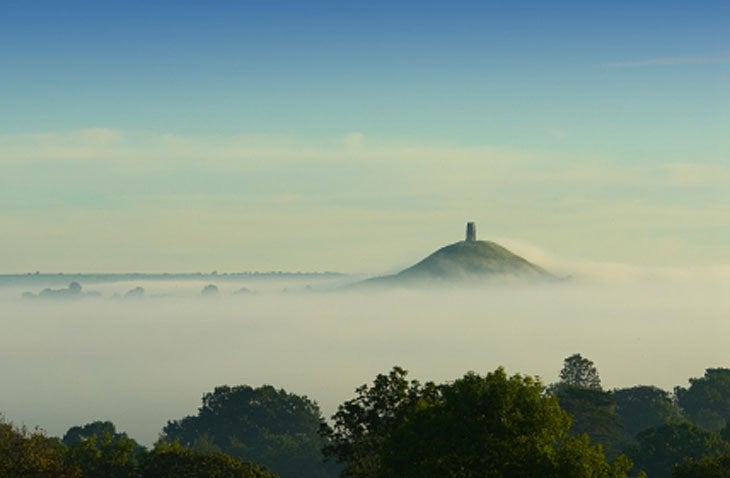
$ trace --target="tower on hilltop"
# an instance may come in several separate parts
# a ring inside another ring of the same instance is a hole
[[[476,226],[475,222],[467,222],[466,229],[466,241],[476,241]]]

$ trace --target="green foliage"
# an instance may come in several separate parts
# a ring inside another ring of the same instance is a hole
[[[726,441],[730,443],[730,423],[727,423],[725,427],[720,431],[720,436]]]
[[[616,410],[620,417],[628,439],[632,441],[639,432],[650,428],[668,424],[678,424],[686,421],[677,405],[668,392],[653,386],[637,386],[633,387],[615,390],[612,395],[616,403]]]
[[[672,478],[730,478],[730,454],[726,454],[721,456],[706,456],[699,460],[693,459],[689,459],[675,467],[672,474]]]
[[[96,422],[80,427],[71,428],[64,438],[70,446],[57,439],[49,438],[38,432],[29,433],[26,429],[16,429],[10,424],[0,422],[0,477],[5,478],[277,478],[274,474],[260,466],[248,463],[222,453],[206,453],[184,448],[178,444],[161,444],[148,453],[125,434],[116,432],[114,425],[109,422]]]
[[[423,386],[417,381],[407,381],[407,371],[399,367],[394,367],[387,375],[379,374],[375,379],[372,386],[363,385],[356,389],[357,397],[339,406],[337,412],[333,417],[333,427],[323,423],[321,433],[327,440],[328,444],[323,450],[326,456],[346,465],[341,475],[345,477],[374,477],[380,475],[382,448],[396,426],[402,422],[409,411],[436,399],[436,388],[431,382]]]
[[[436,386],[407,380],[405,370],[396,367],[387,375],[377,375],[372,387],[364,386],[357,389],[357,397],[340,406],[334,418],[334,426],[325,433],[330,441],[327,452],[347,465],[342,476],[376,478],[405,477],[448,477],[461,478],[498,476],[585,477],[624,477],[632,464],[623,457],[611,464],[607,463],[600,447],[591,445],[587,437],[574,437],[569,434],[570,418],[560,407],[555,397],[544,393],[544,386],[537,379],[516,375],[508,378],[502,368],[484,377],[470,373],[451,384]]]
[[[560,373],[560,384],[575,387],[597,390],[602,390],[599,374],[594,364],[591,360],[584,358],[579,354],[575,354],[566,358],[562,369]]]
[[[117,433],[115,425],[109,421],[95,421],[82,426],[74,426],[69,428],[62,439],[63,443],[68,446],[72,446],[82,442],[93,435],[101,435],[107,433],[117,437],[126,436],[126,434],[121,434]]]
[[[608,464],[601,446],[592,445],[587,435],[580,436],[570,436],[563,439],[555,450],[551,469],[539,476],[562,478],[616,478],[627,477],[633,463],[626,456],[621,455]]]
[[[0,478],[81,478],[79,470],[65,463],[64,459],[65,447],[58,439],[48,438],[40,431],[28,432],[25,428],[17,429],[11,424],[0,420]]]
[[[536,381],[518,376],[508,379],[503,370],[499,369],[483,378],[471,372],[452,384],[440,387],[441,399],[436,405],[415,411],[394,434],[386,454],[390,476],[449,476],[454,473],[463,476],[475,476],[481,473],[487,476],[502,474],[513,475],[537,476],[544,470],[548,457],[544,453],[569,427],[569,418],[559,407],[554,398],[542,396],[543,387]]]
[[[117,433],[114,425],[110,422],[103,422],[97,421],[81,427],[69,428],[62,441],[68,445],[67,462],[71,465],[81,470],[84,478],[132,478],[137,476],[138,460],[144,453],[144,449],[134,440],[123,433]]]
[[[169,442],[178,441],[183,445],[201,451],[220,451],[244,460],[262,464],[284,478],[309,477],[313,478],[333,476],[337,473],[333,466],[324,464],[321,449],[324,443],[318,432],[322,419],[320,411],[316,403],[305,397],[286,392],[267,385],[255,389],[248,386],[222,386],[205,395],[197,416],[189,416],[180,420],[168,422],[163,431],[162,439]]]
[[[260,466],[244,462],[223,453],[206,453],[184,448],[177,444],[160,443],[143,459],[140,469],[140,478],[277,478],[274,474]]]
[[[593,441],[602,445],[608,457],[612,459],[620,455],[626,440],[621,418],[618,414],[615,400],[611,393],[599,389],[583,388],[566,385],[553,387],[553,392],[558,399],[560,405],[572,418],[571,434],[576,435],[587,434]]]
[[[679,404],[689,419],[694,423],[710,431],[721,431],[730,421],[730,369],[724,368],[708,368],[702,378],[693,378],[689,380],[690,384],[689,388],[676,387],[675,391]]]
[[[431,406],[416,408],[392,435],[384,454],[386,476],[411,477],[435,476],[454,477],[508,476],[577,477],[600,476],[624,476],[631,464],[622,460],[612,465],[607,464],[601,448],[590,445],[587,437],[572,437],[567,433],[571,419],[559,406],[555,397],[545,395],[543,385],[535,379],[518,375],[508,377],[501,368],[483,378],[471,372],[455,382],[440,387],[441,396],[439,401]]]
[[[463,478],[540,476],[550,478],[625,478],[633,463],[619,453],[627,449],[635,464],[633,477],[730,478],[730,369],[708,369],[702,378],[691,379],[689,388],[676,388],[679,405],[702,428],[688,421],[669,393],[653,386],[638,386],[609,392],[602,390],[594,363],[576,354],[566,359],[560,382],[546,390],[537,378],[518,375],[508,377],[502,368],[483,376],[470,372],[454,382],[438,385],[408,379],[406,370],[397,367],[356,389],[356,397],[340,405],[331,426],[325,423],[315,402],[267,385],[256,389],[247,386],[219,387],[204,396],[198,414],[168,423],[156,448],[149,453],[110,422],[95,422],[68,430],[62,441],[0,421],[0,477],[5,478],[272,478],[277,471],[282,477],[327,478],[338,475],[354,478]],[[342,465],[324,464],[322,452]],[[261,463],[274,471],[251,464],[247,461]]]
[[[557,397],[561,407],[572,417],[572,425],[570,431],[575,436],[587,434],[591,440],[602,445],[608,457],[612,459],[618,457],[622,451],[627,440],[621,418],[617,412],[616,402],[611,392],[603,391],[597,369],[592,361],[577,354],[573,354],[565,359],[563,367],[560,373],[560,381],[550,387],[550,391]]]
[[[706,455],[715,456],[730,452],[730,445],[726,442],[716,433],[709,432],[689,423],[665,425],[640,432],[637,436],[638,446],[630,454],[638,469],[645,471],[652,478],[671,477],[672,467],[686,459],[698,459]]]

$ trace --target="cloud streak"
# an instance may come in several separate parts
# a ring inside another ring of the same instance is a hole
[[[6,273],[39,270],[181,270],[181,264],[200,270],[259,270],[280,269],[376,272],[417,259],[435,248],[460,238],[464,220],[474,220],[485,226],[485,238],[499,236],[527,240],[562,255],[608,261],[659,264],[727,262],[730,167],[700,157],[684,162],[626,163],[608,159],[486,145],[465,147],[389,142],[358,132],[321,142],[273,135],[188,136],[96,128],[70,132],[0,136],[0,204],[3,208],[4,248],[0,255]]]

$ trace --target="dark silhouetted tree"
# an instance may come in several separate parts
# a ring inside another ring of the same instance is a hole
[[[584,358],[579,354],[575,354],[566,358],[562,369],[560,372],[560,384],[583,388],[598,390],[602,390],[599,374],[594,364],[591,360]]]
[[[400,425],[409,411],[425,403],[435,400],[436,389],[434,384],[428,383],[422,386],[417,380],[407,380],[407,371],[396,366],[387,374],[377,374],[372,386],[362,385],[356,389],[356,397],[340,405],[332,418],[333,426],[323,424],[321,431],[328,443],[324,450],[325,455],[345,465],[342,477],[375,477],[382,474],[381,461],[384,445],[396,427]]]
[[[215,296],[219,294],[219,290],[217,286],[213,284],[207,284],[201,291],[201,295],[204,296]]]
[[[139,286],[132,289],[125,293],[124,298],[129,299],[136,299],[144,297],[145,293],[145,289]]]
[[[613,397],[616,403],[616,410],[621,419],[623,427],[629,441],[633,441],[636,435],[642,430],[667,424],[677,424],[686,421],[677,405],[668,392],[653,386],[636,386],[628,388],[613,390]]]
[[[571,434],[578,436],[586,433],[594,443],[598,443],[602,445],[610,460],[619,456],[624,447],[626,440],[626,435],[622,425],[622,421],[616,410],[616,403],[611,393],[603,390],[576,387],[572,386],[561,386],[553,390],[562,408],[572,417]]]
[[[597,369],[592,361],[583,357],[579,354],[575,354],[566,358],[560,374],[560,381],[550,387],[550,391],[557,397],[561,407],[572,417],[571,433],[576,436],[587,434],[592,441],[602,445],[609,459],[613,459],[619,456],[626,440],[626,434],[623,428],[621,419],[617,412],[616,402],[610,392],[603,391]]]
[[[321,450],[325,443],[317,432],[323,420],[317,404],[306,397],[293,394],[266,385],[255,389],[248,386],[222,386],[205,395],[197,415],[170,422],[163,428],[162,440],[170,442],[177,441],[184,446],[201,451],[221,451],[243,460],[261,464],[284,478],[295,477],[326,477],[336,475],[336,466],[324,463]]]
[[[724,368],[708,368],[703,377],[689,379],[690,384],[689,388],[676,387],[675,392],[679,405],[691,421],[701,427],[711,431],[721,431],[730,421],[730,369]]]
[[[671,476],[673,466],[681,463],[686,459],[699,459],[704,456],[718,456],[730,452],[730,446],[716,433],[709,432],[689,423],[671,424],[645,430],[637,435],[638,446],[628,453],[635,463],[637,469],[645,471],[650,478],[667,478]]]

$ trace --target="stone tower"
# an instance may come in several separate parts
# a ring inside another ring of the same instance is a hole
[[[475,222],[468,222],[466,226],[466,241],[476,241],[476,226]]]

